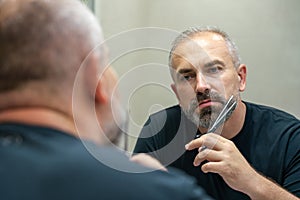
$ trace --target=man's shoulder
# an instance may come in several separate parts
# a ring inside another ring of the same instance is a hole
[[[247,110],[246,114],[245,125],[244,130],[251,130],[258,134],[264,132],[263,136],[267,134],[274,139],[278,137],[285,137],[287,142],[292,135],[299,137],[300,135],[300,120],[291,114],[287,113],[288,112],[273,107],[251,103],[246,103]],[[284,141],[281,138],[280,141]]]
[[[276,120],[293,121],[297,123],[300,123],[299,119],[298,119],[293,115],[283,110],[270,106],[259,104],[247,102],[243,102],[246,104],[247,110],[248,111],[250,111],[252,115],[256,115],[267,118]]]
[[[183,175],[178,172],[172,172],[168,173],[160,171],[156,171],[131,162],[127,156],[117,148],[112,146],[99,146],[93,143],[70,137],[56,130],[38,128],[23,126],[16,126],[10,125],[14,128],[2,127],[0,133],[9,132],[21,133],[22,130],[31,137],[24,137],[29,143],[25,141],[17,145],[10,146],[6,146],[6,150],[0,153],[6,158],[3,166],[9,179],[26,193],[26,191],[31,191],[36,187],[49,194],[48,199],[53,199],[64,196],[67,199],[80,199],[80,197],[87,197],[84,199],[95,199],[96,196],[106,199],[126,198],[131,199],[176,199],[178,196],[181,199],[193,199],[193,197],[206,197],[205,192],[198,188],[192,179]],[[0,183],[3,188],[9,187],[5,178]],[[7,195],[11,195],[13,191],[7,190]],[[47,130],[52,133],[57,135],[46,134]],[[29,179],[31,184],[26,184]],[[61,191],[60,193],[52,192],[54,191]],[[3,177],[6,174],[0,173]],[[117,187],[118,192],[114,192]]]
[[[86,145],[90,155],[88,156],[77,150],[73,152],[71,158],[66,158],[65,162],[70,164],[61,168],[53,174],[48,174],[47,177],[57,177],[64,176],[67,170],[70,176],[76,176],[80,181],[85,183],[84,190],[99,191],[97,188],[101,187],[101,197],[114,199],[124,197],[134,199],[176,199],[179,195],[181,199],[190,199],[201,196],[206,197],[205,192],[198,188],[193,178],[188,177],[184,174],[176,170],[172,170],[168,173],[161,171],[155,171],[130,161],[128,157],[115,147],[100,147],[92,145]],[[74,185],[74,181],[70,179],[65,182],[65,185]],[[116,188],[118,188],[118,193],[111,192]],[[76,152],[80,154],[77,156],[73,156]],[[72,189],[70,186],[70,192]]]

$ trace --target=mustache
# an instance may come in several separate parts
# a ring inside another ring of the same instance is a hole
[[[226,98],[219,94],[219,93],[211,91],[209,92],[210,91],[202,93],[197,93],[195,99],[193,99],[190,103],[190,108],[191,110],[195,110],[198,107],[199,103],[205,100],[209,100],[219,102],[223,105],[227,104],[226,103]]]
[[[201,102],[205,100],[217,101],[223,104],[227,103],[226,102],[226,100],[223,96],[216,92],[210,91],[210,93],[209,91],[202,93],[198,92],[196,95],[196,99],[195,99],[198,105]]]

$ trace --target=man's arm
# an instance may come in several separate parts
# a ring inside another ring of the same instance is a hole
[[[248,191],[246,191],[248,195],[249,196],[250,196],[252,200],[257,200],[261,199],[268,200],[275,200],[273,199],[280,200],[298,200],[299,198],[289,192],[280,186],[276,183],[257,173],[256,177],[253,177],[253,182],[251,183],[252,187],[249,187]]]
[[[275,183],[269,180],[254,170],[243,156],[236,147],[233,142],[213,133],[209,133],[204,135],[201,137],[192,141],[186,145],[186,150],[191,150],[199,148],[199,152],[194,160],[194,165],[198,167],[202,161],[207,160],[208,162],[202,165],[201,170],[206,173],[210,172],[219,174],[229,186],[235,190],[242,192],[246,194],[254,200],[258,199],[271,200],[298,200],[298,198],[281,187]]]

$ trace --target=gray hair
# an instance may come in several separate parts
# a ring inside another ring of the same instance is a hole
[[[46,81],[50,83],[64,82],[69,77],[74,77],[80,65],[90,51],[97,45],[103,41],[101,28],[93,15],[80,1],[66,0],[53,1],[45,0],[1,0],[0,5],[0,92],[12,90],[22,87],[27,83],[35,81]]]
[[[239,55],[237,46],[236,45],[232,40],[227,33],[223,31],[216,27],[209,26],[205,27],[192,27],[184,31],[178,36],[175,39],[172,44],[172,46],[171,50],[169,54],[169,66],[171,70],[173,65],[172,60],[172,58],[175,50],[178,46],[180,44],[186,41],[191,40],[191,38],[199,33],[204,32],[208,32],[215,33],[221,36],[222,36],[225,41],[231,57],[232,57],[232,61],[234,65],[236,68],[240,65],[241,61],[240,55]]]

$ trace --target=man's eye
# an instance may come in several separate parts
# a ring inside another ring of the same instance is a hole
[[[185,80],[190,80],[192,77],[190,75],[187,75],[183,76]]]
[[[221,68],[217,66],[213,66],[215,67],[211,67],[208,69],[208,73],[215,74],[220,72],[221,70]]]
[[[182,74],[181,76],[180,74],[180,80],[183,81],[189,81],[193,79],[194,77],[195,79],[195,75],[188,74],[184,75],[186,74]]]

